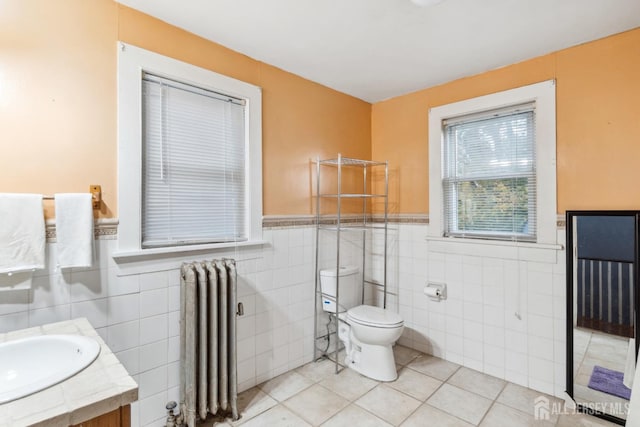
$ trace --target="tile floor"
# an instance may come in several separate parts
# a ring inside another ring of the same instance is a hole
[[[574,396],[577,402],[605,402],[613,404],[604,408],[625,408],[628,401],[618,397],[589,388],[588,386],[594,366],[598,365],[624,373],[629,343],[629,339],[584,328],[574,328]],[[618,416],[626,419],[626,413]]]
[[[551,414],[548,421],[535,420],[534,415],[534,401],[541,393],[481,373],[401,346],[394,347],[399,376],[395,382],[383,383],[362,376],[350,369],[344,369],[336,376],[333,363],[327,360],[310,363],[273,379],[240,394],[238,404],[241,417],[238,421],[208,421],[202,426],[287,427],[319,426],[326,427],[376,427],[391,426],[414,427],[433,426],[437,427],[490,426],[516,427],[521,426],[609,426],[614,425],[597,418],[580,414]],[[553,404],[560,408],[560,400],[550,396],[545,396]]]

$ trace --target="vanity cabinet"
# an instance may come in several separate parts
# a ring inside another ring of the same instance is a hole
[[[127,405],[82,423],[75,425],[71,427],[130,427],[130,405]]]

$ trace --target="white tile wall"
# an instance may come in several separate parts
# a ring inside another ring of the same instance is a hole
[[[519,251],[508,248],[485,247],[481,252],[471,251],[474,255],[465,254],[465,250],[447,248],[446,243],[427,241],[428,225],[401,224],[393,227],[396,231],[389,233],[391,247],[389,287],[399,292],[396,308],[405,320],[405,330],[400,342],[405,345],[498,377],[544,392],[561,396],[565,388],[565,255],[563,250]],[[427,281],[447,284],[447,300],[433,303],[422,293]],[[564,230],[558,230],[558,244],[564,244]]]
[[[31,291],[13,291],[0,294],[0,332],[12,330],[77,317],[87,317],[130,373],[139,383],[139,400],[132,407],[133,426],[161,425],[165,417],[165,404],[170,399],[179,400],[179,267],[182,261],[228,257],[236,258],[239,278],[238,299],[243,303],[245,315],[238,319],[238,360],[239,390],[243,390],[310,361],[313,356],[313,306],[314,292],[315,232],[312,227],[298,228],[264,229],[264,239],[271,243],[259,249],[241,249],[204,255],[121,264],[116,263],[110,255],[117,247],[116,240],[97,240],[97,263],[91,268],[60,272],[55,269],[55,242],[47,245],[47,269],[37,272]]]
[[[564,251],[553,255],[536,253],[535,262],[502,255],[504,251],[467,255],[444,250],[441,242],[434,244],[426,240],[427,225],[390,225],[388,237],[388,307],[396,310],[404,317],[406,327],[401,340],[402,344],[537,390],[558,395],[564,390],[565,326]],[[177,400],[179,392],[179,266],[182,261],[194,260],[193,256],[119,264],[110,255],[118,247],[115,240],[98,240],[98,262],[90,269],[73,269],[62,273],[55,270],[55,244],[47,244],[48,268],[37,273],[32,290],[0,293],[0,332],[81,316],[87,317],[140,385],[140,398],[132,409],[133,425],[160,425],[165,416],[164,406],[168,400]],[[264,229],[263,238],[270,243],[259,249],[243,249],[200,255],[196,259],[232,257],[238,261],[238,292],[246,314],[238,319],[238,378],[241,391],[308,362],[313,358],[313,324],[315,231],[313,227]],[[380,233],[367,236],[366,275],[381,281],[383,273],[383,239]],[[361,246],[362,234],[343,233],[342,263],[362,266]],[[322,268],[334,267],[336,242],[330,233],[322,233],[320,240]],[[433,303],[422,293],[427,280],[446,283],[448,299]],[[368,303],[381,304],[381,295],[375,287],[366,292]],[[558,241],[563,244],[565,234],[559,230]]]

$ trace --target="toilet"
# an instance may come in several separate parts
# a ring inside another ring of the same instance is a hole
[[[353,369],[363,375],[379,381],[392,381],[397,378],[397,374],[392,346],[401,336],[405,322],[400,315],[389,310],[378,307],[360,304],[362,295],[362,288],[358,279],[358,268],[352,266],[339,268],[339,307],[336,311],[336,269],[320,270],[320,277],[322,296],[322,305],[324,310],[331,313],[338,313],[339,324],[338,329],[338,337],[344,343],[346,352],[345,365]]]

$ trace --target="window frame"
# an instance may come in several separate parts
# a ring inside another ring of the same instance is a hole
[[[129,256],[192,251],[262,244],[262,96],[260,87],[122,42],[118,42],[118,97],[117,101],[118,131],[118,196],[119,224],[117,256]],[[149,248],[142,248],[142,81],[143,71],[190,84],[245,100],[246,104],[245,141],[246,158],[245,163],[246,209],[247,241],[215,243]]]
[[[530,102],[535,103],[535,132],[536,136],[535,147],[536,171],[536,207],[537,235],[534,243],[545,244],[556,244],[557,203],[556,198],[556,112],[555,79],[431,108],[429,114],[429,238],[443,238],[445,231],[445,221],[443,185],[443,156],[445,139],[443,120],[465,115],[475,114]],[[473,238],[457,236],[450,236],[445,239],[456,239],[460,241],[489,240],[509,244],[508,240],[495,239],[488,235]]]

